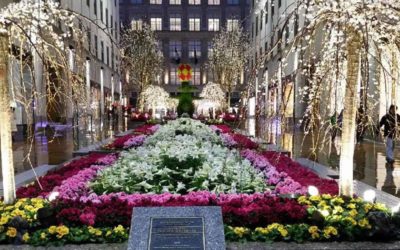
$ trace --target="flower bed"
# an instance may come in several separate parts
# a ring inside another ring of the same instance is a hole
[[[75,160],[60,169],[45,176],[44,180],[54,178],[53,182],[45,183],[46,190],[38,190],[38,183],[18,190],[19,195],[33,195],[45,197],[51,192],[58,195],[56,200],[43,206],[54,212],[54,227],[34,225],[35,219],[31,219],[32,225],[27,235],[25,231],[9,229],[8,220],[4,225],[4,241],[15,242],[18,237],[25,242],[36,245],[94,242],[118,242],[127,239],[123,234],[114,234],[113,230],[120,225],[128,227],[131,221],[133,207],[174,206],[221,206],[227,240],[271,241],[276,240],[294,241],[315,240],[344,240],[363,239],[367,236],[372,239],[383,233],[377,229],[381,226],[374,216],[378,213],[388,216],[388,229],[395,224],[387,209],[381,206],[363,202],[361,199],[345,199],[327,194],[337,194],[337,185],[334,181],[322,179],[289,158],[272,152],[257,151],[258,145],[243,135],[232,134],[229,127],[217,125],[209,127],[199,122],[188,119],[178,119],[161,127],[146,125],[141,127],[136,131],[148,135],[144,141],[143,145],[121,153],[118,160],[116,155],[92,155]],[[308,185],[314,185],[324,194],[320,196],[289,198],[305,194]],[[237,144],[227,145],[226,138]],[[140,135],[125,138],[125,142]]]
[[[81,170],[89,167],[93,164],[99,164],[108,165],[116,160],[116,155],[108,155],[93,153],[89,155],[72,161],[66,164],[59,169],[46,174],[45,176],[39,178],[40,185],[36,180],[34,183],[27,186],[18,188],[16,193],[18,198],[31,197],[29,198],[38,197],[44,197],[48,195],[55,187],[61,185],[62,181],[68,178],[77,174]]]
[[[134,147],[141,146],[146,138],[146,135],[135,135],[129,134],[124,136],[123,136],[116,139],[111,143],[105,146],[104,148],[109,149],[128,149]]]

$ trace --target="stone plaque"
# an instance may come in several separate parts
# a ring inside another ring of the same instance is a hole
[[[205,250],[205,245],[204,217],[185,217],[169,218],[155,217],[151,218],[149,242],[149,249],[188,249]]]
[[[163,249],[196,250],[219,250],[225,249],[224,231],[221,211],[221,207],[139,207],[133,209],[132,221],[128,247],[129,250],[152,250]]]

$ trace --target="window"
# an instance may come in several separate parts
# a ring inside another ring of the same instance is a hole
[[[111,14],[110,18],[110,22],[111,28],[110,26],[111,30],[111,34],[112,36],[114,31],[113,22],[114,24],[113,20],[113,17]]]
[[[100,19],[103,23],[104,22],[103,19],[103,1],[100,1]]]
[[[193,66],[192,84],[195,85],[200,85],[201,83],[201,74],[200,67],[196,66],[194,68]]]
[[[168,2],[172,5],[180,5],[181,4],[181,0],[171,0]]]
[[[212,57],[213,53],[213,46],[212,42],[208,42],[208,58],[210,59]]]
[[[231,31],[238,28],[239,26],[239,20],[237,19],[227,19],[227,30],[230,31]]]
[[[106,50],[107,56],[107,65],[110,65],[110,50],[108,46],[107,46]]]
[[[171,65],[170,68],[170,84],[174,84],[176,85],[180,83],[178,77],[177,73],[178,69],[177,70],[177,65]]]
[[[94,11],[94,15],[98,16],[97,15],[97,0],[94,0],[93,5],[94,9],[93,7]]]
[[[208,5],[220,5],[220,0],[208,0]]]
[[[261,11],[260,20],[260,32],[262,31],[263,25],[263,21],[264,13],[265,12]]]
[[[88,47],[88,51],[91,52],[91,32],[90,28],[88,28],[87,33]]]
[[[190,0],[188,1],[189,5],[200,5],[201,4],[201,0]]]
[[[97,35],[94,35],[94,39],[95,51],[95,56],[98,57],[98,39]]]
[[[281,7],[282,3],[282,1],[280,0],[278,0],[278,7]]]
[[[219,31],[219,24],[220,20],[217,18],[209,18],[208,21],[208,30],[211,31]]]
[[[105,57],[104,56],[104,43],[105,42],[101,41],[101,60],[104,64]]]
[[[172,14],[169,19],[170,23],[170,30],[173,31],[181,31],[181,18],[179,14]]]
[[[116,21],[114,26],[115,28],[115,39],[118,39],[118,26]]]
[[[177,41],[171,40],[169,43],[169,51],[170,57],[176,61],[176,63],[179,63],[180,59],[182,55],[181,53],[182,49],[182,43],[181,41]]]
[[[268,6],[269,2],[268,0],[267,1],[265,5],[265,21],[266,25],[268,22],[268,10],[269,4]]]
[[[227,0],[227,3],[230,5],[238,5],[239,4],[239,0]]]
[[[189,18],[189,30],[192,31],[200,31],[200,20],[202,19],[193,17],[191,18]]]
[[[133,19],[131,23],[132,29],[135,30],[142,30],[143,24],[143,20],[141,19]]]
[[[255,27],[255,36],[258,36],[258,22],[259,18],[260,17],[256,16]]]
[[[162,18],[151,18],[150,20],[150,24],[151,30],[160,31],[162,30]]]
[[[150,0],[150,4],[162,4],[162,0]]]
[[[86,3],[89,8],[90,6],[90,0],[86,0]]]
[[[136,4],[142,4],[142,0],[131,0],[131,3]]]
[[[194,63],[197,64],[198,62],[198,60],[201,56],[201,41],[189,41],[188,45],[189,49],[189,58],[194,59]]]
[[[106,8],[105,11],[106,25],[106,27],[109,27],[108,13],[108,8]]]

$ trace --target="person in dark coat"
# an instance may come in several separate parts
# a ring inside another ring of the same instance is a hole
[[[398,129],[398,125],[400,121],[400,115],[396,113],[397,108],[395,105],[391,105],[387,114],[382,117],[379,123],[377,133],[379,133],[382,126],[384,126],[384,133],[386,148],[386,158],[387,162],[391,164],[392,163],[394,162],[394,140],[396,136],[396,130]]]

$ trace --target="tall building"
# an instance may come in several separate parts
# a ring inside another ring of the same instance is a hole
[[[194,95],[198,95],[201,90],[203,85],[213,81],[213,76],[206,66],[207,58],[212,52],[211,47],[213,36],[223,27],[232,27],[235,25],[242,25],[243,28],[247,28],[247,19],[249,12],[249,5],[248,1],[231,0],[120,0],[120,14],[122,23],[126,26],[133,22],[134,27],[140,28],[144,23],[148,23],[155,32],[160,42],[160,46],[164,56],[164,65],[163,74],[158,77],[159,83],[163,85],[167,91],[173,95],[177,93],[180,82],[177,75],[177,68],[179,63],[189,63],[193,69],[192,84],[196,86],[198,90]],[[238,99],[238,93],[233,94],[234,99]]]
[[[251,0],[251,7],[250,30],[252,53],[251,66],[257,70],[257,81],[258,103],[262,103],[264,107],[265,113],[271,116],[282,114],[287,118],[293,118],[300,119],[304,112],[304,105],[295,99],[301,84],[298,78],[298,63],[296,51],[291,52],[288,56],[284,55],[285,50],[289,48],[292,43],[292,40],[304,23],[303,13],[298,13],[289,17],[296,7],[296,0]],[[281,110],[282,105],[285,110]]]

